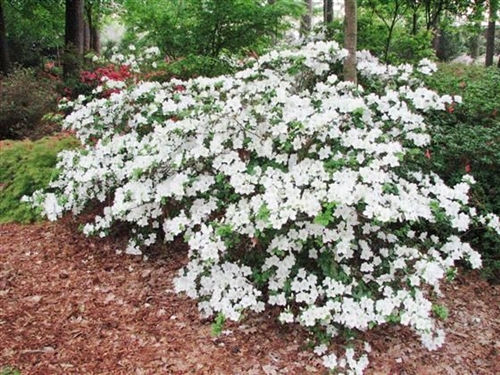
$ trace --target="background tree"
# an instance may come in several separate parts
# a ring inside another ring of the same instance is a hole
[[[123,13],[122,3],[124,2],[117,0],[85,0],[84,15],[84,53],[91,52],[99,55],[101,51],[101,37],[100,39],[103,24],[107,18],[109,16],[113,14],[117,15]]]
[[[356,84],[357,82],[356,61],[357,39],[357,5],[356,0],[344,0],[345,17],[344,15],[345,28],[344,35],[345,33],[344,45],[348,52],[348,55],[344,63],[344,78],[346,81],[350,81]]]
[[[488,0],[488,23],[486,33],[486,50],[485,65],[490,67],[493,63],[493,61],[495,50],[495,39],[496,21],[498,17],[499,0]],[[499,62],[500,65],[500,59]]]
[[[5,27],[8,45],[8,51],[12,64],[19,65],[26,67],[40,67],[46,59],[57,59],[59,54],[59,49],[64,45],[64,2],[61,0],[2,0]]]
[[[387,35],[384,50],[383,62],[388,63],[389,61],[389,52],[395,28],[398,21],[403,17],[406,12],[408,5],[405,0],[368,0],[366,4],[372,11],[376,15],[382,20],[387,29]]]
[[[7,39],[6,29],[5,24],[5,20],[3,8],[3,2],[4,1],[0,0],[0,73],[8,73],[10,69],[10,62],[9,49]]]
[[[333,20],[334,15],[333,4],[333,0],[323,0],[323,20],[325,24],[328,24],[332,22]]]
[[[305,9],[303,14],[301,18],[300,27],[300,34],[301,36],[305,36],[310,32],[312,27],[313,9],[313,1],[311,0],[304,0]]]
[[[64,72],[64,76],[67,78],[75,75],[80,66],[84,50],[84,0],[66,0],[65,17],[65,48],[63,64]]]
[[[250,50],[258,51],[263,48],[271,45],[272,41],[289,25],[288,16],[298,17],[301,11],[302,0],[276,0],[270,3],[251,0],[192,0],[188,1],[178,0],[126,0],[125,5],[126,11],[123,18],[127,27],[127,42],[139,45],[144,44],[157,46],[170,57],[175,58],[191,55],[218,57],[222,52],[235,53],[244,53]],[[141,35],[140,40],[136,35]]]

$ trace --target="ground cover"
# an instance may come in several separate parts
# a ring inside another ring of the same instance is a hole
[[[220,336],[212,337],[210,321],[200,320],[195,301],[174,293],[172,282],[178,268],[188,261],[184,248],[174,246],[151,255],[146,262],[140,257],[116,255],[116,250],[125,245],[113,239],[100,240],[87,238],[77,233],[77,224],[69,217],[60,222],[26,225],[0,224],[0,369],[9,367],[19,369],[22,374],[189,374],[324,374],[326,369],[308,347],[308,334],[298,326],[282,325],[276,322],[273,310],[262,316],[247,315],[239,324],[229,322]],[[445,295],[442,301],[449,309],[449,317],[441,323],[447,333],[447,341],[442,348],[434,352],[428,352],[406,327],[380,327],[366,334],[372,346],[368,374],[498,374],[500,370],[500,287],[487,284],[475,272],[459,276],[453,284],[445,284],[442,289]]]

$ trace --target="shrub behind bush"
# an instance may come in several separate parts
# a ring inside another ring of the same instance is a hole
[[[0,223],[13,222],[19,222],[26,223],[34,221],[40,217],[25,203],[20,202],[23,196],[31,194],[36,190],[47,186],[50,180],[54,176],[58,153],[62,150],[75,148],[78,144],[74,137],[56,137],[44,138],[35,142],[29,141],[4,141],[0,143]]]
[[[33,69],[23,68],[17,68],[8,76],[0,80],[0,139],[19,139],[30,137],[35,134],[43,116],[57,109],[57,95],[55,87],[55,82],[47,78],[38,76]]]
[[[450,106],[446,112],[433,113],[428,119],[433,141],[429,148],[430,159],[428,161],[429,166],[449,184],[458,183],[466,173],[472,174],[477,182],[471,190],[471,202],[479,211],[500,214],[500,146],[500,71],[496,67],[492,68],[454,64],[441,64],[437,73],[427,79],[428,85],[440,93],[450,93],[462,96],[463,100],[460,105]],[[489,235],[487,231],[477,229],[467,234],[468,240],[480,250],[484,261],[484,272],[490,280],[500,282],[500,240]]]

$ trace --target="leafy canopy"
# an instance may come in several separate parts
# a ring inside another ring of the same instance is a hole
[[[129,0],[124,3],[127,11],[124,17],[126,23],[129,28],[129,41],[137,41],[136,36],[140,35],[139,41],[148,45],[157,45],[167,54],[172,57],[186,56],[191,54],[217,57],[223,52],[239,53],[250,50],[261,50],[262,47],[269,46],[273,39],[279,36],[287,25],[286,17],[299,15],[303,4],[298,0],[278,0],[270,5],[267,1],[247,0],[196,0],[188,1],[178,0],[168,1],[162,0],[144,1]]]

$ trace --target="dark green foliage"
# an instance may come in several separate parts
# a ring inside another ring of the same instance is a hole
[[[387,55],[387,62],[391,64],[410,63],[416,63],[424,58],[429,58],[434,56],[434,52],[431,47],[432,33],[425,30],[418,31],[416,35],[412,35],[402,23],[398,23],[394,28]],[[360,9],[358,13],[358,50],[367,50],[383,61],[385,56],[385,52],[389,32],[387,27],[382,21],[366,10]],[[343,19],[336,19],[326,27],[326,35],[328,39],[336,41],[343,46],[344,33],[343,35]]]
[[[233,73],[234,69],[230,62],[220,58],[215,58],[207,56],[195,55],[191,54],[177,60],[164,64],[156,71],[145,75],[145,80],[153,80],[161,82],[169,81],[172,78],[176,78],[185,80],[199,76],[212,77]]]
[[[181,1],[177,0],[169,1],[161,0],[145,1],[130,0],[126,2],[127,11],[125,18],[127,24],[133,27],[129,31],[126,42],[136,44],[156,45],[168,55],[175,58],[192,54],[214,57],[218,57],[222,52],[239,53],[250,50],[259,51],[264,47],[271,45],[272,41],[280,34],[286,24],[285,16],[301,14],[302,2],[295,0],[277,0],[271,6],[266,2],[251,0],[201,0]],[[141,33],[141,39],[136,37]]]
[[[34,191],[46,187],[53,176],[57,159],[58,152],[64,149],[76,148],[79,143],[74,137],[60,136],[58,137],[48,137],[34,142],[30,141],[3,141],[0,145],[0,223],[14,222],[30,223],[40,218],[28,204],[20,201],[24,195],[31,195]]]
[[[51,0],[24,0],[22,1],[4,1],[6,27],[7,31],[11,58],[13,62],[26,67],[40,67],[47,58],[54,60],[60,55],[61,49],[64,43],[64,2]]]
[[[54,81],[48,78],[37,75],[33,69],[25,68],[18,68],[5,78],[0,78],[0,139],[19,139],[30,137],[38,132],[37,127],[39,127],[43,116],[57,109],[57,98],[56,85]]]
[[[453,25],[447,25],[440,30],[439,46],[437,56],[440,61],[450,61],[459,56],[463,54],[467,54],[468,50],[467,45],[468,45],[466,29],[463,27],[460,28]]]
[[[486,68],[478,66],[468,66],[456,65],[441,65],[439,71],[428,79],[428,85],[442,94],[446,93],[463,96],[463,103],[455,105],[443,113],[436,113],[429,116],[433,141],[430,150],[431,157],[428,161],[429,166],[450,184],[457,183],[468,170],[472,174],[477,182],[471,193],[471,202],[481,213],[490,212],[500,215],[500,71],[496,68]],[[496,236],[492,236],[488,231],[482,229],[468,233],[468,240],[482,253],[487,276],[500,282],[500,242]]]

